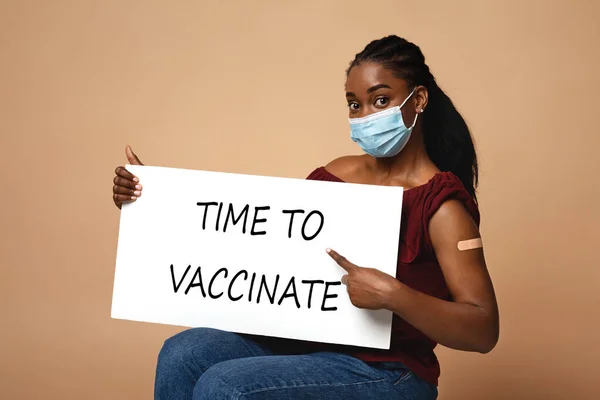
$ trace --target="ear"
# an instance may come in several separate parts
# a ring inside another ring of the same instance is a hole
[[[427,89],[423,86],[418,86],[415,90],[414,94],[413,95],[414,97],[415,109],[417,113],[420,113],[424,111],[428,103],[428,93]]]

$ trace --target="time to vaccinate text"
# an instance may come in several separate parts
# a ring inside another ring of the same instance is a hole
[[[224,267],[206,275],[201,266],[177,266],[172,263],[169,267],[173,293],[187,295],[197,290],[204,298],[214,299],[226,298],[233,302],[245,301],[258,304],[266,302],[280,306],[285,302],[291,302],[297,308],[316,308],[322,311],[336,311],[337,307],[333,302],[338,295],[335,291],[336,287],[341,285],[340,281],[329,281],[314,279],[299,279],[293,276],[283,280],[279,273],[271,277],[244,269],[231,270]],[[231,203],[211,201],[196,203],[201,213],[202,229],[225,233],[229,230],[236,229],[243,234],[254,236],[267,235],[268,219],[269,214],[272,210],[270,206],[256,206],[252,207],[248,204],[239,207]],[[289,239],[296,237],[309,242],[316,238],[322,230],[325,220],[323,213],[317,210],[308,211],[301,209],[284,209],[277,215],[287,219],[287,231],[282,233]]]

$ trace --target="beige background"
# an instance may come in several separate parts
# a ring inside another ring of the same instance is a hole
[[[123,147],[129,142],[146,164],[302,178],[332,158],[359,151],[349,138],[343,89],[345,67],[369,40],[394,32],[420,44],[434,73],[471,124],[481,161],[480,199],[486,252],[501,307],[501,341],[491,354],[481,355],[438,349],[442,364],[440,399],[596,399],[598,395],[600,304],[598,146],[600,35],[598,21],[600,7],[596,1],[377,1],[266,1],[4,1],[0,1],[0,248],[2,327],[0,334],[0,398],[13,399],[151,399],[155,359],[163,340],[180,328],[111,320],[110,311],[119,213],[110,200],[113,168],[125,162]]]

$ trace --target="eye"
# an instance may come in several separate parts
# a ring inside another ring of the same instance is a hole
[[[378,107],[384,107],[388,105],[389,103],[389,99],[386,97],[380,97],[376,99],[375,104]]]
[[[357,111],[359,108],[359,104],[356,102],[349,102],[348,105],[351,111]]]

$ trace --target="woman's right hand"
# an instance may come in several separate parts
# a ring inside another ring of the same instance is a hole
[[[141,195],[142,187],[138,178],[131,173],[123,166],[118,166],[115,171],[116,176],[113,181],[114,184],[113,189],[113,201],[120,210],[123,203],[132,202],[136,200]],[[129,164],[134,165],[143,165],[137,156],[133,152],[130,146],[126,146],[126,154]]]

